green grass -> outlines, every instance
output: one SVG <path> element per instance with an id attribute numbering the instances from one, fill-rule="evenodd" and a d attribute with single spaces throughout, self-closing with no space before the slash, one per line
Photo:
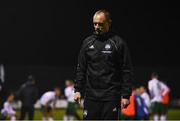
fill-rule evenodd
<path id="1" fill-rule="evenodd" d="M 180 119 L 180 109 L 169 109 L 167 118 L 169 119 L 167 120 L 176 120 Z M 63 114 L 64 116 L 65 110 L 63 109 L 56 109 L 54 112 L 54 119 L 57 120 L 62 120 L 63 118 Z M 41 120 L 42 118 L 41 119 L 42 115 L 41 110 L 37 109 L 35 112 L 35 116 L 34 119 L 37 120 Z M 78 113 L 82 118 L 82 109 L 78 109 Z M 17 111 L 17 115 L 19 118 L 19 111 Z"/>
<path id="2" fill-rule="evenodd" d="M 169 109 L 168 112 L 167 116 L 167 120 L 180 120 L 180 109 Z M 150 119 L 153 120 L 153 117 L 151 115 Z"/>
<path id="3" fill-rule="evenodd" d="M 53 113 L 54 119 L 57 120 L 63 120 L 63 117 L 65 113 L 65 109 L 55 109 Z M 42 114 L 41 109 L 36 109 L 35 111 L 34 120 L 42 120 Z M 79 115 L 80 116 L 82 117 L 82 109 L 78 109 L 77 112 Z M 17 111 L 17 117 L 19 117 L 19 113 L 20 113 L 18 109 Z M 26 118 L 27 120 L 27 117 Z"/>
<path id="4" fill-rule="evenodd" d="M 180 109 L 170 109 L 168 112 L 168 117 L 167 115 L 168 120 L 176 120 L 180 119 Z"/>

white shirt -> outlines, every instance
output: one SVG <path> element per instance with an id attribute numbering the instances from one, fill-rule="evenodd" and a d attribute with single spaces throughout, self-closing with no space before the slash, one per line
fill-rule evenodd
<path id="1" fill-rule="evenodd" d="M 162 82 L 160 82 L 161 86 L 161 91 L 162 89 L 161 93 L 162 91 L 162 96 L 166 95 L 170 90 L 167 85 Z"/>
<path id="2" fill-rule="evenodd" d="M 2 108 L 1 113 L 5 115 L 9 115 L 11 117 L 15 115 L 16 113 L 13 109 L 12 104 L 6 101 L 4 104 L 3 109 Z"/>
<path id="3" fill-rule="evenodd" d="M 160 81 L 156 79 L 153 79 L 148 82 L 148 87 L 151 97 L 151 102 L 162 102 L 161 89 L 161 85 Z"/>
<path id="4" fill-rule="evenodd" d="M 143 99 L 147 107 L 149 108 L 151 103 L 150 100 L 150 98 L 147 92 L 145 92 L 141 94 L 141 96 Z"/>
<path id="5" fill-rule="evenodd" d="M 66 87 L 65 90 L 65 95 L 67 99 L 67 101 L 71 102 L 75 102 L 74 99 L 74 94 L 75 96 L 74 90 L 74 86 L 68 86 L 70 87 Z"/>
<path id="6" fill-rule="evenodd" d="M 41 96 L 40 100 L 40 104 L 45 106 L 46 104 L 50 104 L 52 102 L 56 100 L 55 92 L 53 91 L 49 91 L 45 93 Z"/>

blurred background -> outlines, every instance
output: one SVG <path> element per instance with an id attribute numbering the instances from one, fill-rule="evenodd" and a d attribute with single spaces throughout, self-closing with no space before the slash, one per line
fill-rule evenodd
<path id="1" fill-rule="evenodd" d="M 180 96 L 179 92 L 180 78 L 180 63 L 179 53 L 180 49 L 178 45 L 180 28 L 179 15 L 180 9 L 177 2 L 168 0 L 160 1 L 147 1 L 141 0 L 137 1 L 129 0 L 124 1 L 102 0 L 74 0 L 54 1 L 50 0 L 36 1 L 19 0 L 19 1 L 10 0 L 0 1 L 0 49 L 1 79 L 6 89 L 15 91 L 26 81 L 29 74 L 33 74 L 37 80 L 37 84 L 41 94 L 57 85 L 64 89 L 64 80 L 69 79 L 74 80 L 77 61 L 77 57 L 83 40 L 84 39 L 93 32 L 92 23 L 92 17 L 96 10 L 103 9 L 109 10 L 111 14 L 113 23 L 112 26 L 127 43 L 130 50 L 134 68 L 135 78 L 135 82 L 147 87 L 151 72 L 155 71 L 158 72 L 161 80 L 165 81 L 171 90 L 171 107 L 176 108 L 180 107 Z"/>

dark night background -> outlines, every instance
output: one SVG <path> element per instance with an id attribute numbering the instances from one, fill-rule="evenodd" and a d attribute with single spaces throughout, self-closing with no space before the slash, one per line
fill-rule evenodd
<path id="1" fill-rule="evenodd" d="M 141 0 L 137 1 L 133 1 L 126 0 L 122 1 L 114 0 L 92 0 L 88 1 L 86 0 L 78 1 L 74 0 L 54 1 L 50 0 L 36 1 L 30 1 L 24 0 L 18 1 L 12 0 L 0 1 L 0 63 L 5 65 L 6 80 L 5 84 L 10 89 L 17 89 L 26 79 L 27 75 L 31 73 L 35 75 L 38 80 L 38 85 L 42 92 L 51 88 L 55 85 L 60 85 L 63 89 L 64 81 L 66 78 L 74 79 L 74 72 L 77 62 L 77 56 L 82 42 L 84 38 L 92 33 L 92 17 L 95 11 L 102 8 L 109 10 L 112 16 L 114 30 L 118 31 L 120 36 L 127 42 L 131 53 L 135 74 L 135 81 L 139 84 L 147 85 L 151 71 L 158 71 L 161 79 L 167 82 L 171 89 L 173 98 L 180 98 L 179 91 L 180 79 L 179 72 L 180 74 L 179 43 L 178 45 L 179 37 L 179 32 L 180 25 L 179 18 L 179 4 L 169 0 L 159 1 L 147 1 Z"/>

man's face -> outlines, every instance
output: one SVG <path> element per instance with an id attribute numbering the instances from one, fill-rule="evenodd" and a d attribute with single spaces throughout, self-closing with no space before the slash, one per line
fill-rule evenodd
<path id="1" fill-rule="evenodd" d="M 140 88 L 136 88 L 135 93 L 136 95 L 140 95 L 141 93 L 140 92 Z"/>
<path id="2" fill-rule="evenodd" d="M 67 87 L 71 85 L 69 80 L 67 80 L 66 79 L 65 84 Z"/>
<path id="3" fill-rule="evenodd" d="M 140 92 L 143 93 L 145 92 L 145 88 L 144 87 L 140 87 Z"/>
<path id="4" fill-rule="evenodd" d="M 55 89 L 55 93 L 56 97 L 59 97 L 61 95 L 61 91 L 59 89 Z"/>
<path id="5" fill-rule="evenodd" d="M 93 23 L 96 34 L 102 34 L 108 32 L 110 27 L 110 22 L 108 22 L 104 14 L 105 13 L 97 13 L 99 14 L 95 14 L 93 18 Z"/>
<path id="6" fill-rule="evenodd" d="M 14 95 L 10 95 L 8 98 L 8 99 L 11 103 L 14 99 Z"/>

